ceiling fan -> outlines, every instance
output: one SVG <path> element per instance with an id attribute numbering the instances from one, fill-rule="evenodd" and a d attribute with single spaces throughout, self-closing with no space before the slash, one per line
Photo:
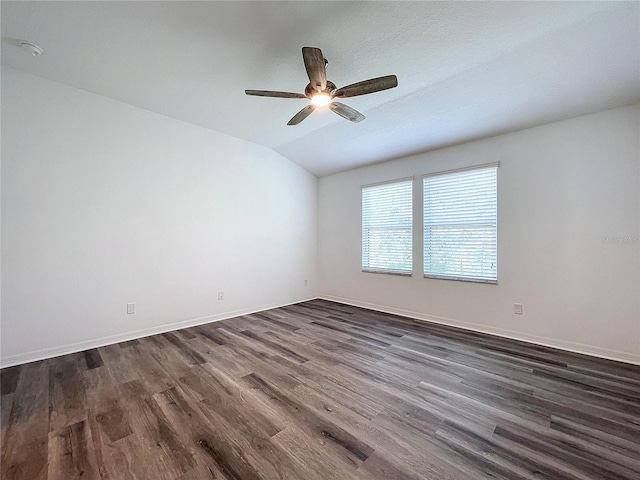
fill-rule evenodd
<path id="1" fill-rule="evenodd" d="M 317 108 L 327 107 L 337 114 L 353 122 L 359 122 L 365 119 L 365 116 L 356 110 L 333 99 L 337 98 L 352 97 L 376 92 L 396 87 L 398 83 L 395 75 L 384 76 L 355 83 L 338 89 L 334 83 L 326 79 L 326 67 L 328 63 L 319 48 L 311 47 L 302 47 L 302 53 L 305 66 L 310 82 L 306 87 L 304 94 L 274 91 L 256 90 L 244 90 L 247 95 L 283 98 L 294 98 L 309 99 L 311 103 L 300 111 L 289 121 L 287 125 L 297 125 L 310 115 Z"/>

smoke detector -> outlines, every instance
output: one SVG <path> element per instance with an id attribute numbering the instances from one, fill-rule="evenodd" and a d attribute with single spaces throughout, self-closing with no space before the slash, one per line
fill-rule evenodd
<path id="1" fill-rule="evenodd" d="M 34 44 L 27 42 L 20 42 L 20 47 L 24 50 L 28 52 L 33 56 L 38 56 L 42 55 L 43 51 L 42 48 Z"/>

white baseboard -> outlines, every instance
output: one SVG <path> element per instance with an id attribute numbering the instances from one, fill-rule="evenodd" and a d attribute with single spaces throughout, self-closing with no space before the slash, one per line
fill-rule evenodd
<path id="1" fill-rule="evenodd" d="M 640 365 L 640 352 L 636 354 L 602 348 L 597 346 L 588 345 L 521 333 L 504 329 L 442 317 L 376 304 L 365 302 L 329 295 L 322 295 L 317 298 L 368 309 L 402 316 L 410 318 L 444 325 L 525 342 L 537 345 L 559 349 L 567 351 L 636 365 Z"/>
<path id="2" fill-rule="evenodd" d="M 601 358 L 633 364 L 640 365 L 640 354 L 634 355 L 629 353 L 606 349 L 599 347 L 526 334 L 522 333 L 449 318 L 430 315 L 418 312 L 328 295 L 305 298 L 286 303 L 270 304 L 220 314 L 181 321 L 105 337 L 79 342 L 58 347 L 53 347 L 6 357 L 0 361 L 0 368 L 4 368 L 72 353 L 154 335 L 218 321 L 311 300 L 318 298 L 381 312 L 393 314 L 424 321 L 521 341 Z"/>
<path id="3" fill-rule="evenodd" d="M 309 297 L 285 303 L 267 304 L 251 308 L 228 312 L 210 316 L 195 318 L 128 332 L 75 343 L 28 352 L 6 357 L 0 361 L 0 369 L 12 366 L 78 352 L 85 350 L 168 332 L 190 327 L 219 321 L 239 316 L 245 315 L 315 299 L 316 297 Z"/>

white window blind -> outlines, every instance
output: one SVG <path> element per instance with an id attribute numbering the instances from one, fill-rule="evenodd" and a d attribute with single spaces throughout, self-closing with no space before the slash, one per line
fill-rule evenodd
<path id="1" fill-rule="evenodd" d="M 403 274 L 412 274 L 412 192 L 413 178 L 389 183 L 362 187 L 362 267 L 363 271 Z"/>
<path id="2" fill-rule="evenodd" d="M 424 224 L 424 275 L 429 277 L 497 283 L 497 163 L 489 166 L 426 176 L 423 179 Z"/>

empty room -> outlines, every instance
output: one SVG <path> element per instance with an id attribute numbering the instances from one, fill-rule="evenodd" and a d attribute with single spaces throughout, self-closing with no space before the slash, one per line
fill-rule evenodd
<path id="1" fill-rule="evenodd" d="M 0 479 L 5 480 L 563 480 L 640 479 L 640 1 L 538 2 L 1 1 L 1 160 Z"/>

